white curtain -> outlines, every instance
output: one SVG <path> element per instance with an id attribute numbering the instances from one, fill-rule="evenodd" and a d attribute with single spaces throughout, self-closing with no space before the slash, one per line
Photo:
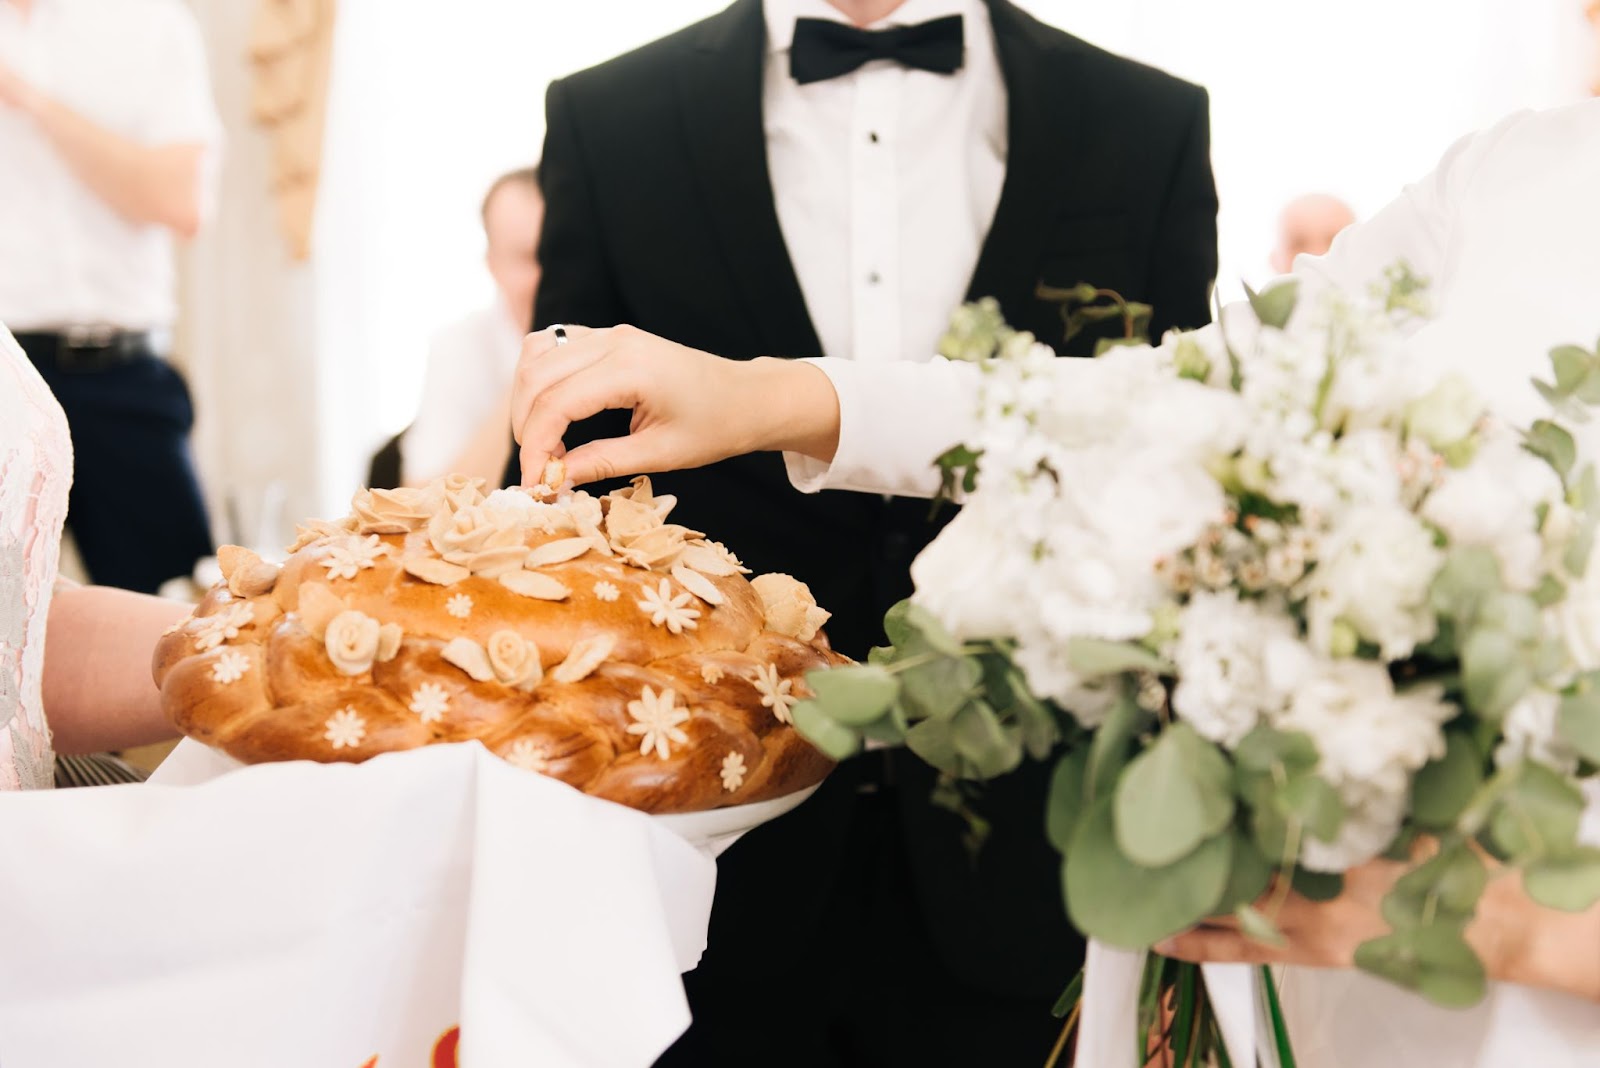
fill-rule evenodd
<path id="1" fill-rule="evenodd" d="M 235 0 L 193 0 L 210 41 L 219 102 L 230 134 L 219 216 L 191 254 L 182 338 L 201 406 L 198 452 L 213 498 L 236 500 L 249 539 L 279 485 L 286 519 L 341 511 L 375 447 L 407 422 L 416 402 L 429 333 L 489 298 L 477 211 L 481 192 L 495 174 L 536 159 L 543 136 L 543 93 L 547 83 L 717 11 L 724 0 L 460 0 L 444 5 L 413 0 L 345 0 L 340 6 L 322 188 L 312 262 L 303 268 L 290 264 L 274 227 L 265 141 L 249 122 L 245 45 L 250 7 Z M 1367 215 L 1428 169 L 1451 140 L 1518 107 L 1550 105 L 1582 97 L 1591 77 L 1583 0 L 1021 0 L 1034 15 L 1106 47 L 1207 85 L 1212 94 L 1215 166 L 1220 189 L 1224 288 L 1264 275 L 1278 209 L 1292 196 L 1315 189 L 1336 193 Z"/>

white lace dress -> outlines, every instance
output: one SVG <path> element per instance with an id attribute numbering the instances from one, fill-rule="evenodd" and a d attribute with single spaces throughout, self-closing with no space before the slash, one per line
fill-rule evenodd
<path id="1" fill-rule="evenodd" d="M 8 331 L 0 325 L 0 790 L 44 788 L 53 784 L 53 757 L 42 705 L 42 678 L 46 621 L 57 572 L 60 538 L 67 507 L 72 468 L 71 441 L 63 412 Z"/>

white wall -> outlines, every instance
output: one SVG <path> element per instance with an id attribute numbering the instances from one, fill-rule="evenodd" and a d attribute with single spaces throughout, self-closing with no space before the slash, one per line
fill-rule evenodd
<path id="1" fill-rule="evenodd" d="M 537 158 L 543 134 L 543 92 L 549 82 L 721 9 L 723 0 L 459 0 L 446 5 L 412 0 L 342 0 L 325 179 L 313 269 L 287 269 L 268 232 L 271 222 L 260 179 L 264 159 L 242 110 L 242 0 L 193 0 L 212 35 L 223 106 L 233 139 L 222 226 L 199 246 L 212 283 L 192 295 L 212 303 L 190 308 L 219 343 L 195 355 L 216 365 L 209 380 L 238 382 L 205 401 L 202 458 L 212 486 L 257 501 L 273 476 L 290 487 L 289 515 L 340 509 L 375 446 L 410 419 L 429 332 L 489 298 L 476 213 L 481 192 L 493 175 Z M 1033 14 L 1102 45 L 1207 85 L 1212 94 L 1215 166 L 1222 198 L 1223 280 L 1263 275 L 1277 210 L 1291 195 L 1313 190 L 1334 191 L 1367 215 L 1428 168 L 1453 138 L 1514 108 L 1574 100 L 1590 78 L 1583 0 L 1021 0 Z M 269 428 L 297 440 L 262 443 Z"/>

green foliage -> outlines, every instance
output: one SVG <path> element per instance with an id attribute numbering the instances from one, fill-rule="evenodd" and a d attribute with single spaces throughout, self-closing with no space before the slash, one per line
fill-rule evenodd
<path id="1" fill-rule="evenodd" d="M 1411 798 L 1411 816 L 1419 826 L 1438 832 L 1453 826 L 1483 783 L 1484 773 L 1484 759 L 1473 739 L 1464 730 L 1447 730 L 1445 755 L 1421 768 L 1413 778 Z"/>
<path id="2" fill-rule="evenodd" d="M 1262 326 L 1282 330 L 1291 318 L 1299 297 L 1299 281 L 1291 278 L 1275 282 L 1258 293 L 1246 285 L 1245 289 L 1251 307 Z"/>
<path id="3" fill-rule="evenodd" d="M 1354 957 L 1357 967 L 1416 992 L 1443 1007 L 1462 1008 L 1475 1004 L 1482 999 L 1487 987 L 1483 965 L 1458 931 L 1446 926 L 1425 926 L 1402 929 L 1359 946 Z"/>
<path id="4" fill-rule="evenodd" d="M 866 665 L 852 665 L 834 669 L 809 673 L 807 681 L 816 694 L 815 701 L 826 706 L 829 717 L 844 727 L 863 727 L 884 717 L 899 696 L 900 685 L 895 676 L 882 666 Z"/>
<path id="5" fill-rule="evenodd" d="M 1187 723 L 1177 723 L 1162 731 L 1155 743 L 1133 758 L 1118 781 L 1114 796 L 1114 814 L 1117 842 L 1122 852 L 1136 864 L 1156 868 L 1174 863 L 1230 825 L 1235 808 L 1229 765 L 1215 745 L 1202 739 Z"/>
<path id="6" fill-rule="evenodd" d="M 1069 287 L 1053 287 L 1040 283 L 1034 292 L 1038 299 L 1059 304 L 1063 325 L 1063 343 L 1070 342 L 1089 326 L 1104 322 L 1121 320 L 1123 329 L 1121 343 L 1141 343 L 1146 340 L 1153 309 L 1150 305 L 1127 300 L 1115 291 L 1096 287 L 1086 282 Z M 1096 356 L 1105 349 L 1097 348 Z"/>
<path id="7" fill-rule="evenodd" d="M 1583 795 L 1567 778 L 1534 761 L 1525 760 L 1516 766 L 1511 782 L 1489 820 L 1489 832 L 1498 847 L 1520 864 L 1526 865 L 1549 857 L 1558 857 L 1569 853 L 1575 842 L 1584 806 Z"/>
<path id="8" fill-rule="evenodd" d="M 1076 636 L 1067 642 L 1067 662 L 1076 673 L 1089 678 L 1141 670 L 1160 674 L 1170 671 L 1170 665 L 1141 645 L 1129 642 L 1117 642 Z"/>
<path id="9" fill-rule="evenodd" d="M 1562 698 L 1558 714 L 1558 730 L 1563 739 L 1582 757 L 1592 762 L 1600 763 L 1600 677 L 1592 673 L 1580 679 L 1572 692 Z"/>
<path id="10" fill-rule="evenodd" d="M 1253 903 L 1263 895 L 1270 885 L 1273 865 L 1255 844 L 1254 840 L 1236 827 L 1231 831 L 1232 849 L 1229 878 L 1222 895 L 1214 907 L 1216 913 L 1225 913 Z"/>
<path id="11" fill-rule="evenodd" d="M 1559 425 L 1548 420 L 1537 420 L 1524 434 L 1523 446 L 1529 452 L 1545 460 L 1565 483 L 1571 473 L 1577 458 L 1577 447 L 1572 435 Z"/>
<path id="12" fill-rule="evenodd" d="M 1143 948 L 1194 925 L 1212 912 L 1227 885 L 1232 849 L 1229 834 L 1216 835 L 1173 864 L 1161 867 L 1144 867 L 1129 860 L 1118 846 L 1114 828 L 1113 801 L 1109 796 L 1100 798 L 1089 808 L 1075 830 L 1065 861 L 1064 885 L 1068 912 L 1075 925 L 1086 934 L 1122 948 Z"/>
<path id="13" fill-rule="evenodd" d="M 1079 746 L 1062 755 L 1057 761 L 1051 778 L 1047 797 L 1046 820 L 1046 834 L 1052 845 L 1063 854 L 1067 852 L 1078 821 L 1085 808 L 1087 800 L 1085 791 L 1089 751 L 1087 746 Z"/>
<path id="14" fill-rule="evenodd" d="M 1524 886 L 1532 899 L 1547 907 L 1570 912 L 1584 911 L 1600 900 L 1600 850 L 1587 846 L 1578 846 L 1560 855 L 1544 858 L 1529 866 L 1524 873 Z"/>
<path id="15" fill-rule="evenodd" d="M 1488 875 L 1482 858 L 1464 842 L 1457 840 L 1444 846 L 1435 856 L 1404 875 L 1384 898 L 1381 907 L 1384 918 L 1396 929 L 1437 924 L 1463 931 L 1474 914 L 1479 900 L 1487 884 Z"/>

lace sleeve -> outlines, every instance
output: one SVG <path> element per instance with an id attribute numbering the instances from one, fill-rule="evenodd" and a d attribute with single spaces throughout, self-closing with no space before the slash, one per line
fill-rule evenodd
<path id="1" fill-rule="evenodd" d="M 42 703 L 42 681 L 45 626 L 56 580 L 61 530 L 65 517 L 72 462 L 70 439 L 63 413 L 10 334 L 0 326 L 0 789 L 44 788 L 53 782 L 53 763 Z"/>

